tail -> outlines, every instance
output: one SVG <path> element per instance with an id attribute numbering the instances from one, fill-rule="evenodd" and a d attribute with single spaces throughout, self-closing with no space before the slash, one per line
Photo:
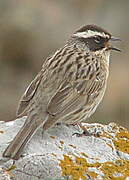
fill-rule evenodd
<path id="1" fill-rule="evenodd" d="M 10 144 L 6 149 L 3 154 L 3 157 L 6 157 L 17 160 L 17 158 L 18 160 L 23 149 L 32 136 L 40 126 L 42 123 L 41 121 L 37 121 L 34 119 L 30 121 L 26 120 L 25 124 L 23 126 L 13 140 Z"/>

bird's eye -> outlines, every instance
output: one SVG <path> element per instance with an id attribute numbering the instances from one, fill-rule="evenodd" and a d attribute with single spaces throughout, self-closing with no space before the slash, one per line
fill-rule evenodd
<path id="1" fill-rule="evenodd" d="M 94 40 L 97 44 L 101 42 L 101 37 L 100 36 L 96 36 L 94 39 Z"/>

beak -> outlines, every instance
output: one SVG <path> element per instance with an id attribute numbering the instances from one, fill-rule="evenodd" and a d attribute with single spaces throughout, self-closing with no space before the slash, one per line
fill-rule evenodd
<path id="1" fill-rule="evenodd" d="M 121 52 L 122 51 L 118 48 L 111 46 L 107 48 L 109 49 L 107 50 L 113 50 Z"/>
<path id="2" fill-rule="evenodd" d="M 113 36 L 109 39 L 112 41 L 120 41 L 122 40 L 116 37 L 113 37 Z"/>
<path id="3" fill-rule="evenodd" d="M 108 47 L 109 50 L 113 50 L 121 52 L 122 51 L 118 48 L 111 46 Z M 114 37 L 112 36 L 109 41 L 120 41 L 122 40 L 116 37 Z"/>

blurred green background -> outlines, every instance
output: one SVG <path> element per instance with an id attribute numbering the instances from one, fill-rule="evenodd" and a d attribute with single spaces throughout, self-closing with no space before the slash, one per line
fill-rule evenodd
<path id="1" fill-rule="evenodd" d="M 22 95 L 27 86 L 41 68 L 43 60 L 54 51 L 64 45 L 69 36 L 77 29 L 81 26 L 87 24 L 96 24 L 104 28 L 116 36 L 123 40 L 116 45 L 123 51 L 121 53 L 115 52 L 111 53 L 110 69 L 110 73 L 107 90 L 103 101 L 95 113 L 90 119 L 90 121 L 106 123 L 113 121 L 126 127 L 129 127 L 128 123 L 129 113 L 129 0 L 114 0 L 110 1 L 104 0 L 34 0 L 5 0 L 0 2 L 0 120 L 7 121 L 15 119 L 15 113 L 20 96 Z"/>

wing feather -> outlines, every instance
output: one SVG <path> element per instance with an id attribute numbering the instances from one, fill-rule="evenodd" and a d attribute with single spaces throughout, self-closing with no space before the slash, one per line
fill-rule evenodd
<path id="1" fill-rule="evenodd" d="M 21 98 L 20 100 L 16 114 L 18 117 L 24 114 L 25 113 L 28 106 L 31 100 L 34 96 L 37 90 L 42 78 L 42 76 L 41 71 L 36 77 L 30 84 L 27 88 L 25 92 Z"/>
<path id="2" fill-rule="evenodd" d="M 103 85 L 103 81 L 99 81 L 94 78 L 95 79 L 89 80 L 81 80 L 74 83 L 72 84 L 74 85 L 68 84 L 65 89 L 63 85 L 63 90 L 61 87 L 57 92 L 54 96 L 53 96 L 48 105 L 47 110 L 50 114 L 56 115 L 60 114 L 60 116 L 66 115 L 68 112 L 68 114 L 83 108 L 87 106 L 88 106 L 94 102 L 93 97 L 97 97 L 99 94 Z"/>

